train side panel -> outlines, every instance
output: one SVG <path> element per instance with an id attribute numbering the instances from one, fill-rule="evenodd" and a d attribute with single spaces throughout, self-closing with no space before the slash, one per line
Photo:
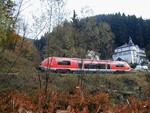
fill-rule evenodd
<path id="1" fill-rule="evenodd" d="M 46 70 L 50 70 L 55 72 L 59 71 L 57 72 L 64 72 L 73 71 L 77 70 L 78 66 L 77 61 L 70 58 L 64 58 L 54 57 L 50 57 L 46 59 L 40 64 L 40 68 Z"/>
<path id="2" fill-rule="evenodd" d="M 45 70 L 50 70 L 56 72 L 81 72 L 92 73 L 109 72 L 121 72 L 130 71 L 131 68 L 130 67 L 126 62 L 120 61 L 101 60 L 82 59 L 78 58 L 68 58 L 54 57 L 50 57 L 41 62 L 40 67 L 39 65 L 40 69 Z"/>

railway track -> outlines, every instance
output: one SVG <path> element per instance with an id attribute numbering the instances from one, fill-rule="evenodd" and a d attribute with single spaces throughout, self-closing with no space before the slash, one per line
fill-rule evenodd
<path id="1" fill-rule="evenodd" d="M 20 73 L 0 73 L 0 76 L 13 75 L 18 75 Z"/>

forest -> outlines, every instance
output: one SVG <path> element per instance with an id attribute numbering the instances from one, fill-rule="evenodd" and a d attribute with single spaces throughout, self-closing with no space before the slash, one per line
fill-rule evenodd
<path id="1" fill-rule="evenodd" d="M 146 50 L 147 58 L 150 59 L 150 45 L 149 47 L 150 39 L 150 19 L 146 20 L 141 18 L 138 18 L 134 15 L 127 15 L 118 13 L 106 15 L 95 15 L 97 16 L 79 18 L 75 10 L 70 21 L 65 19 L 63 7 L 64 7 L 64 0 L 41 0 L 41 5 L 43 4 L 46 11 L 37 17 L 33 15 L 35 21 L 32 25 L 32 28 L 23 18 L 22 11 L 30 6 L 24 6 L 29 0 L 18 0 L 17 4 L 12 0 L 1 0 L 0 3 L 0 112 L 5 113 L 111 113 L 115 112 L 120 113 L 148 113 L 150 110 L 150 73 L 138 71 L 126 74 L 71 74 L 53 73 L 48 71 L 42 72 L 38 70 L 38 66 L 43 59 L 49 56 L 72 57 L 84 58 L 86 55 L 88 50 L 93 50 L 102 59 L 111 59 L 113 53 L 115 48 L 127 42 L 128 38 L 132 36 L 133 42 Z M 38 40 L 38 38 L 43 31 L 45 33 Z"/>
<path id="2" fill-rule="evenodd" d="M 149 47 L 150 41 L 150 20 L 145 20 L 141 18 L 138 18 L 134 15 L 129 16 L 131 15 L 126 16 L 125 14 L 115 13 L 117 14 L 102 15 L 98 15 L 91 17 L 84 18 L 79 20 L 75 11 L 71 22 L 65 21 L 62 25 L 55 28 L 51 33 L 47 33 L 43 36 L 42 36 L 40 40 L 36 40 L 34 43 L 38 49 L 43 51 L 45 46 L 46 46 L 46 39 L 50 37 L 50 42 L 51 54 L 55 55 L 56 56 L 73 57 L 77 56 L 75 54 L 81 55 L 80 57 L 82 56 L 79 52 L 86 54 L 87 51 L 90 50 L 97 52 L 101 59 L 111 59 L 115 48 L 120 46 L 128 42 L 129 37 L 131 37 L 134 43 L 135 44 L 146 51 L 147 58 L 150 59 L 150 45 Z M 57 51 L 59 53 L 53 53 Z M 56 45 L 60 47 L 55 47 Z M 59 39 L 57 40 L 54 39 Z"/>

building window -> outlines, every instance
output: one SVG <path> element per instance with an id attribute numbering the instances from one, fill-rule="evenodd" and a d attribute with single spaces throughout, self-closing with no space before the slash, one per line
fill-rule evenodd
<path id="1" fill-rule="evenodd" d="M 69 61 L 64 61 L 66 60 L 62 61 L 58 61 L 58 65 L 71 65 L 71 62 Z"/>

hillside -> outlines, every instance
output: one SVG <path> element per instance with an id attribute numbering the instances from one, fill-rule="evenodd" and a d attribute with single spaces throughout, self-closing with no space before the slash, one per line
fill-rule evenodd
<path id="1" fill-rule="evenodd" d="M 8 76 L 5 78 L 0 78 L 0 90 L 1 88 L 0 95 L 0 112 L 17 112 L 23 110 L 30 112 L 36 112 L 55 113 L 59 110 L 64 110 L 69 112 L 82 113 L 96 113 L 97 111 L 110 112 L 116 112 L 120 113 L 124 112 L 143 112 L 148 113 L 149 109 L 150 101 L 149 99 L 150 95 L 150 74 L 138 72 L 138 73 L 127 74 L 119 75 L 112 74 L 90 75 L 63 74 L 45 73 L 40 73 L 29 75 L 30 74 L 24 75 L 18 75 Z M 46 86 L 46 75 L 48 78 L 48 86 Z M 44 88 L 47 87 L 47 90 Z"/>
<path id="2" fill-rule="evenodd" d="M 22 56 L 18 58 L 16 63 L 13 65 L 14 62 L 18 55 L 6 50 L 4 53 L 0 55 L 0 112 L 18 112 L 24 110 L 30 112 L 37 112 L 54 113 L 60 110 L 69 110 L 73 112 L 80 113 L 84 112 L 85 113 L 92 113 L 98 111 L 102 111 L 106 112 L 109 111 L 122 113 L 123 112 L 144 112 L 148 113 L 149 109 L 150 85 L 150 73 L 144 72 L 137 72 L 126 74 L 65 74 L 46 72 L 39 72 L 36 68 L 38 63 L 36 59 L 34 60 L 28 59 Z M 12 65 L 11 74 L 6 75 L 5 73 L 10 69 Z"/>
<path id="3" fill-rule="evenodd" d="M 149 47 L 150 41 L 150 33 L 149 35 L 150 29 L 150 20 L 145 20 L 141 18 L 138 18 L 134 15 L 130 15 L 126 16 L 125 14 L 115 13 L 117 14 L 102 15 L 98 15 L 93 17 L 96 19 L 97 24 L 101 23 L 99 22 L 107 22 L 111 27 L 111 29 L 115 36 L 115 47 L 121 46 L 122 45 L 126 43 L 129 37 L 132 37 L 133 42 L 138 45 L 139 45 L 140 48 L 144 48 L 146 50 L 147 58 L 150 59 L 150 45 Z"/>
<path id="4" fill-rule="evenodd" d="M 29 72 L 27 71 L 31 72 L 34 72 L 35 70 L 35 66 L 37 66 L 33 63 L 36 63 L 23 57 L 18 57 L 17 54 L 15 54 L 9 51 L 7 51 L 2 54 L 0 54 L 0 73 L 7 73 L 10 69 L 12 65 L 14 65 L 11 70 L 10 72 L 15 73 Z M 17 60 L 15 63 L 16 58 Z"/>
<path id="5" fill-rule="evenodd" d="M 131 37 L 134 43 L 140 47 L 145 49 L 147 57 L 150 61 L 150 45 L 149 47 L 150 41 L 150 20 L 145 20 L 141 18 L 138 18 L 134 15 L 127 15 L 118 13 L 116 14 L 102 15 L 98 15 L 91 17 L 84 18 L 79 20 L 77 16 L 73 17 L 71 22 L 69 22 L 65 21 L 62 26 L 55 27 L 52 33 L 47 33 L 34 43 L 36 46 L 40 51 L 44 51 L 43 47 L 44 48 L 47 47 L 46 42 L 47 38 L 49 38 L 50 54 L 55 54 L 55 56 L 63 56 L 67 57 L 74 56 L 74 58 L 77 53 L 79 58 L 80 56 L 81 58 L 81 54 L 85 54 L 88 50 L 93 50 L 97 52 L 101 59 L 109 59 L 111 58 L 115 48 L 124 44 L 129 41 L 128 40 L 130 36 Z M 61 44 L 59 40 L 61 40 Z"/>
<path id="6" fill-rule="evenodd" d="M 111 28 L 112 28 L 112 32 L 115 34 L 116 44 L 118 46 L 119 46 L 125 43 L 128 38 L 128 37 L 132 37 L 135 43 L 139 45 L 139 46 L 143 48 L 144 46 L 145 48 L 144 44 L 148 45 L 147 44 L 149 43 L 149 39 L 150 35 L 148 34 L 150 26 L 150 20 L 145 20 L 141 18 L 138 18 L 134 15 L 130 15 L 126 16 L 125 14 L 115 13 L 117 14 L 101 15 L 97 15 L 95 16 L 97 24 L 98 23 L 102 22 L 104 21 L 110 24 Z M 148 39 L 148 42 L 146 42 L 146 39 Z"/>

